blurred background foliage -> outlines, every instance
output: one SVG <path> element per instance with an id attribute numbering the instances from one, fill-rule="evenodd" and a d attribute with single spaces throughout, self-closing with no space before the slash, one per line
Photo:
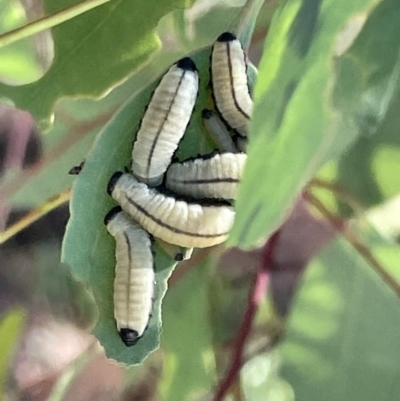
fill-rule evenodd
<path id="1" fill-rule="evenodd" d="M 0 246 L 0 399 L 13 400 L 212 400 L 228 371 L 255 277 L 265 263 L 265 237 L 279 225 L 279 238 L 269 275 L 269 289 L 258 309 L 243 351 L 242 367 L 225 400 L 324 400 L 341 401 L 398 400 L 399 389 L 399 293 L 395 290 L 400 278 L 398 237 L 400 232 L 398 111 L 399 9 L 395 0 L 309 0 L 252 2 L 255 9 L 262 4 L 259 13 L 245 14 L 245 0 L 143 2 L 114 0 L 70 21 L 0 49 L 0 165 L 1 169 L 0 224 L 5 230 L 35 212 L 40 219 Z M 142 365 L 125 368 L 105 358 L 104 351 L 90 332 L 99 316 L 89 285 L 76 282 L 68 266 L 60 263 L 61 242 L 69 216 L 67 204 L 49 212 L 42 206 L 71 188 L 75 178 L 66 173 L 93 152 L 95 138 L 133 94 L 147 87 L 177 58 L 210 45 L 223 28 L 240 25 L 242 39 L 250 43 L 249 58 L 260 70 L 260 80 L 255 88 L 256 108 L 249 150 L 251 161 L 238 204 L 239 221 L 234 234 L 236 245 L 250 245 L 258 237 L 261 247 L 251 251 L 219 248 L 197 251 L 191 260 L 177 265 L 162 306 L 163 326 L 160 349 L 151 354 Z M 79 2 L 75 1 L 0 0 L 0 34 Z M 362 250 L 330 224 L 308 200 L 319 200 L 364 246 Z M 376 261 L 393 281 L 388 283 L 373 266 Z M 306 202 L 299 192 L 311 178 Z M 261 199 L 260 219 L 253 213 Z"/>

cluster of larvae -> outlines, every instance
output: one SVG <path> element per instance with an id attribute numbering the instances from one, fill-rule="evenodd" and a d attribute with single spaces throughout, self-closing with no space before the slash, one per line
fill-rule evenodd
<path id="1" fill-rule="evenodd" d="M 179 248 L 187 248 L 186 254 L 178 251 L 175 256 L 176 260 L 189 259 L 192 249 L 209 247 L 225 241 L 234 222 L 235 213 L 232 206 L 247 158 L 244 150 L 253 102 L 249 94 L 246 57 L 240 43 L 232 33 L 223 33 L 213 45 L 211 64 L 211 80 L 215 105 L 223 121 L 211 110 L 203 110 L 204 124 L 221 152 L 180 162 L 172 162 L 172 158 L 188 126 L 198 93 L 199 81 L 197 69 L 193 61 L 187 57 L 180 60 L 169 69 L 155 90 L 141 122 L 132 151 L 132 174 L 117 172 L 110 179 L 107 190 L 119 205 L 111 210 L 105 217 L 105 223 L 109 233 L 116 239 L 116 264 L 114 290 L 114 312 L 117 325 L 122 341 L 128 346 L 134 345 L 145 332 L 151 313 L 155 278 L 152 247 L 153 237 Z M 227 126 L 235 132 L 234 136 L 230 135 Z"/>

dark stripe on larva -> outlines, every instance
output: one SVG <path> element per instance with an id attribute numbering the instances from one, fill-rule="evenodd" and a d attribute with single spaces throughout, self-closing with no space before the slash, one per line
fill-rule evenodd
<path id="1" fill-rule="evenodd" d="M 125 239 L 128 251 L 128 270 L 127 297 L 127 310 L 126 310 L 128 318 L 127 320 L 129 321 L 130 311 L 130 298 L 129 300 L 130 294 L 131 272 L 131 246 L 128 235 L 127 235 L 125 231 L 123 234 Z"/>
<path id="2" fill-rule="evenodd" d="M 172 179 L 171 181 L 176 183 L 185 184 L 202 184 L 221 183 L 237 183 L 241 182 L 237 179 L 231 178 L 211 178 L 213 179 L 209 179 L 195 180 L 197 179 L 190 180 L 186 180 Z"/>
<path id="3" fill-rule="evenodd" d="M 237 99 L 236 94 L 234 87 L 233 76 L 232 66 L 230 52 L 230 43 L 232 42 L 226 42 L 227 49 L 229 76 L 230 80 L 231 92 L 235 107 L 246 119 L 250 119 L 250 117 L 241 107 Z"/>
<path id="4" fill-rule="evenodd" d="M 183 70 L 182 76 L 181 76 L 173 97 L 166 114 L 160 127 L 157 133 L 151 148 L 147 162 L 146 175 L 149 175 L 150 168 L 151 162 L 153 155 L 157 142 L 165 124 L 168 119 L 171 109 L 175 101 L 177 94 L 182 82 L 187 70 Z"/>
<path id="5" fill-rule="evenodd" d="M 216 238 L 221 236 L 228 235 L 229 232 L 217 234 L 210 235 L 208 234 L 202 234 L 187 232 L 180 230 L 165 223 L 153 216 L 145 209 L 132 200 L 132 199 L 125 195 L 126 200 L 132 205 L 139 211 L 145 215 L 147 217 L 160 226 L 166 228 L 175 233 L 180 234 L 186 235 L 190 237 L 207 238 Z"/>

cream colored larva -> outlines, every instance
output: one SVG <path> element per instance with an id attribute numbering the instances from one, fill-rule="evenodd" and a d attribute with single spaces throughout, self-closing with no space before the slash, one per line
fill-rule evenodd
<path id="1" fill-rule="evenodd" d="M 140 182 L 131 175 L 118 172 L 112 176 L 108 185 L 108 192 L 133 219 L 140 224 L 143 228 L 154 236 L 172 244 L 188 248 L 204 248 L 224 242 L 227 238 L 234 221 L 235 213 L 232 207 L 224 203 L 210 206 L 178 200 L 171 196 L 166 196 L 154 188 L 150 188 L 145 184 Z"/>
<path id="2" fill-rule="evenodd" d="M 114 314 L 120 336 L 126 346 L 133 346 L 142 336 L 147 327 L 152 309 L 155 275 L 151 240 L 148 233 L 144 230 L 123 212 L 120 207 L 114 207 L 106 216 L 104 220 L 108 231 L 116 239 L 116 262 L 114 286 Z"/>
<path id="3" fill-rule="evenodd" d="M 246 152 L 247 150 L 248 142 L 248 138 L 246 137 L 241 137 L 240 135 L 236 135 L 238 136 L 234 137 L 234 142 L 238 151 L 242 152 Z"/>
<path id="4" fill-rule="evenodd" d="M 207 199 L 211 198 L 218 199 L 232 200 L 236 198 L 238 186 L 242 176 L 247 159 L 247 155 L 243 153 L 223 153 L 221 154 L 216 154 L 208 158 L 198 158 L 179 163 L 172 163 L 167 172 L 165 183 L 166 187 L 176 193 L 197 199 Z"/>
<path id="5" fill-rule="evenodd" d="M 233 153 L 237 152 L 237 148 L 227 128 L 216 113 L 212 110 L 204 109 L 202 112 L 203 122 L 205 127 L 207 131 L 219 150 L 222 152 L 228 152 Z"/>
<path id="6" fill-rule="evenodd" d="M 228 125 L 235 130 L 242 136 L 247 136 L 249 121 L 252 113 L 253 103 L 248 86 L 246 56 L 239 41 L 232 33 L 226 32 L 219 36 L 213 47 L 211 61 L 211 70 L 213 94 L 217 108 Z"/>
<path id="7" fill-rule="evenodd" d="M 197 98 L 199 80 L 196 66 L 190 58 L 186 57 L 180 60 L 169 69 L 160 82 L 154 93 L 143 118 L 132 150 L 132 172 L 139 180 L 153 186 L 158 185 L 162 182 L 163 176 L 180 141 L 183 136 L 190 119 Z"/>

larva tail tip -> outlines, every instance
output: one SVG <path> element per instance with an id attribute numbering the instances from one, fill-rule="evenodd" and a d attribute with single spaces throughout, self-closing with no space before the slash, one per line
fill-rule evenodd
<path id="1" fill-rule="evenodd" d="M 119 213 L 122 211 L 121 207 L 119 206 L 117 206 L 113 208 L 105 215 L 104 220 L 104 224 L 107 226 L 110 221 Z"/>
<path id="2" fill-rule="evenodd" d="M 119 330 L 120 337 L 124 343 L 127 347 L 130 347 L 136 344 L 140 338 L 141 338 L 136 330 L 134 330 L 127 328 L 123 328 Z"/>
<path id="3" fill-rule="evenodd" d="M 203 109 L 202 112 L 202 117 L 203 119 L 207 119 L 207 120 L 211 118 L 213 114 L 213 111 L 208 109 Z"/>
<path id="4" fill-rule="evenodd" d="M 117 182 L 119 179 L 123 174 L 124 173 L 117 171 L 119 172 L 115 172 L 110 179 L 107 186 L 107 192 L 110 196 L 111 195 Z"/>
<path id="5" fill-rule="evenodd" d="M 180 59 L 177 63 L 177 67 L 183 70 L 196 71 L 198 71 L 197 70 L 196 66 L 191 58 L 187 57 Z"/>
<path id="6" fill-rule="evenodd" d="M 233 41 L 237 39 L 235 35 L 229 32 L 225 32 L 221 34 L 217 39 L 218 42 L 228 42 Z"/>

